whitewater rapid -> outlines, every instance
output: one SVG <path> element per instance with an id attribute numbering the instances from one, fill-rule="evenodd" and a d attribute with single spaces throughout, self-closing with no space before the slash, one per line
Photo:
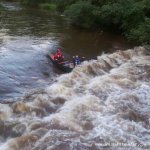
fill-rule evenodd
<path id="1" fill-rule="evenodd" d="M 101 150 L 105 149 L 116 150 L 129 149 L 133 150 L 150 149 L 150 60 L 149 49 L 142 47 L 136 47 L 136 48 L 123 51 L 119 50 L 112 54 L 104 54 L 97 57 L 97 60 L 84 61 L 80 66 L 76 67 L 71 73 L 62 75 L 51 85 L 44 90 L 29 94 L 21 98 L 20 101 L 8 104 L 0 104 L 0 150 L 76 150 Z"/>

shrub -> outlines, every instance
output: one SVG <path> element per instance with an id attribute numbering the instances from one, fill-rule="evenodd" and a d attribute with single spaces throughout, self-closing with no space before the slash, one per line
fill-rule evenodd
<path id="1" fill-rule="evenodd" d="M 150 18 L 145 18 L 145 21 L 140 24 L 139 24 L 137 28 L 134 28 L 130 30 L 129 34 L 127 34 L 127 37 L 131 40 L 137 41 L 138 43 L 149 44 L 150 44 Z"/>
<path id="2" fill-rule="evenodd" d="M 56 4 L 46 3 L 42 3 L 44 4 L 40 4 L 39 7 L 43 9 L 46 9 L 50 11 L 55 11 L 56 9 Z"/>
<path id="3" fill-rule="evenodd" d="M 64 12 L 66 8 L 77 1 L 78 0 L 51 0 L 51 2 L 56 4 L 57 6 L 57 10 L 60 12 Z"/>
<path id="4" fill-rule="evenodd" d="M 69 18 L 71 23 L 75 25 L 80 27 L 90 29 L 88 28 L 93 28 L 95 24 L 95 18 L 96 18 L 94 14 L 95 7 L 89 2 L 81 1 L 77 2 L 77 3 L 70 6 L 68 10 L 65 11 L 65 13 L 68 17 Z"/>

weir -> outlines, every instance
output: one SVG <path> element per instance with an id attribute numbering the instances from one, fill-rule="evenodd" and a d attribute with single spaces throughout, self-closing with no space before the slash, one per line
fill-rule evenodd
<path id="1" fill-rule="evenodd" d="M 107 148 L 112 149 L 120 148 L 137 149 L 150 148 L 149 124 L 150 90 L 150 56 L 144 53 L 148 50 L 143 47 L 137 47 L 135 48 L 124 51 L 120 51 L 110 54 L 104 54 L 97 57 L 97 60 L 86 61 L 74 69 L 71 73 L 62 75 L 58 77 L 56 82 L 45 88 L 44 92 L 40 93 L 35 93 L 29 98 L 24 99 L 24 101 L 19 101 L 9 105 L 5 104 L 1 104 L 1 111 L 0 120 L 6 130 L 0 130 L 1 134 L 1 144 L 0 149 L 5 150 L 13 149 L 14 150 L 24 149 L 39 150 L 59 149 L 61 148 L 66 150 L 75 149 L 99 149 L 107 147 Z"/>

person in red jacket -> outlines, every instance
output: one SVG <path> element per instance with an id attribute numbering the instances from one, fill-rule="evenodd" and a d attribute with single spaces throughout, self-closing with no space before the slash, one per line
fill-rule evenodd
<path id="1" fill-rule="evenodd" d="M 54 55 L 54 59 L 59 61 L 63 61 L 64 57 L 60 48 L 59 47 Z"/>

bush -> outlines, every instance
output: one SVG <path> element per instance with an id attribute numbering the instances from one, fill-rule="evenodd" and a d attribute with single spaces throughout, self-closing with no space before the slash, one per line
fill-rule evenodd
<path id="1" fill-rule="evenodd" d="M 64 12 L 66 8 L 77 1 L 78 0 L 51 0 L 51 2 L 56 4 L 57 6 L 57 10 L 60 12 Z"/>
<path id="2" fill-rule="evenodd" d="M 150 37 L 150 13 L 150 1 L 148 0 L 125 0 L 127 1 L 121 0 L 114 0 L 110 2 L 111 1 L 107 0 L 110 1 L 104 5 L 102 5 L 99 9 L 99 16 L 97 20 L 97 23 L 101 26 L 105 27 L 107 29 L 111 29 L 116 28 L 117 30 L 121 30 L 126 37 L 131 40 L 137 41 L 139 43 L 150 43 L 149 37 Z M 104 0 L 105 2 L 107 1 L 105 0 Z"/>
<path id="3" fill-rule="evenodd" d="M 66 16 L 70 19 L 71 24 L 73 24 L 80 27 L 88 29 L 91 28 L 93 28 L 95 24 L 95 18 L 96 18 L 94 14 L 95 7 L 89 2 L 80 1 L 78 2 L 77 3 L 70 6 L 68 10 L 65 11 Z"/>
<path id="4" fill-rule="evenodd" d="M 115 26 L 119 26 L 121 22 L 122 18 L 121 20 L 122 16 L 122 10 L 123 10 L 121 6 L 118 5 L 120 4 L 116 4 L 110 5 L 109 4 L 107 5 L 102 6 L 101 11 L 100 17 L 101 21 L 101 24 L 102 22 L 103 26 L 108 27 Z"/>
<path id="5" fill-rule="evenodd" d="M 143 23 L 139 24 L 137 28 L 134 28 L 130 30 L 129 34 L 127 34 L 127 36 L 130 40 L 134 40 L 138 42 L 138 43 L 149 44 L 150 44 L 150 18 L 145 18 L 145 21 Z"/>
<path id="6" fill-rule="evenodd" d="M 67 6 L 67 2 L 64 0 L 65 1 L 61 0 L 58 2 L 56 2 L 58 12 L 59 11 L 60 12 L 64 12 L 64 10 L 65 10 Z"/>
<path id="7" fill-rule="evenodd" d="M 56 9 L 56 4 L 44 3 L 42 4 L 40 4 L 39 7 L 43 9 L 45 9 L 51 11 L 55 11 Z"/>

